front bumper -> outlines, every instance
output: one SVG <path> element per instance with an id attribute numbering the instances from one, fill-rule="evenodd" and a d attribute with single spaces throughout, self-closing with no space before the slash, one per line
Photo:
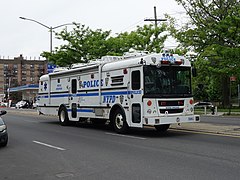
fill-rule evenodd
<path id="1" fill-rule="evenodd" d="M 187 116 L 167 116 L 149 117 L 145 117 L 143 123 L 144 121 L 143 125 L 148 125 L 152 126 L 164 124 L 172 124 L 187 123 L 200 122 L 200 116 L 198 115 L 189 115 Z"/>

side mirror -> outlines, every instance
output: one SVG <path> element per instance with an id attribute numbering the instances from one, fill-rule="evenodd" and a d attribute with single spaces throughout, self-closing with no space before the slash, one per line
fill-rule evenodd
<path id="1" fill-rule="evenodd" d="M 196 68 L 193 67 L 192 70 L 192 76 L 195 77 L 197 76 L 197 72 Z"/>
<path id="2" fill-rule="evenodd" d="M 2 110 L 0 112 L 0 116 L 5 115 L 7 112 L 8 111 Z"/>

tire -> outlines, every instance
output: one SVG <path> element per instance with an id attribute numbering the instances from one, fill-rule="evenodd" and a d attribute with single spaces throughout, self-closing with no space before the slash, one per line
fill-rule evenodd
<path id="1" fill-rule="evenodd" d="M 162 133 L 167 131 L 170 125 L 171 124 L 165 124 L 161 125 L 156 125 L 155 128 L 157 131 Z"/>
<path id="2" fill-rule="evenodd" d="M 0 143 L 0 147 L 4 147 L 7 146 L 8 140 L 8 135 L 7 135 L 4 142 Z"/>
<path id="3" fill-rule="evenodd" d="M 69 120 L 67 111 L 65 107 L 61 107 L 63 108 L 60 108 L 59 113 L 59 119 L 60 125 L 65 126 L 69 125 Z"/>
<path id="4" fill-rule="evenodd" d="M 122 134 L 127 133 L 127 132 L 129 128 L 129 127 L 126 121 L 126 117 L 124 112 L 120 109 L 117 109 L 114 113 L 111 120 L 113 127 L 115 131 L 116 132 L 120 134 Z"/>

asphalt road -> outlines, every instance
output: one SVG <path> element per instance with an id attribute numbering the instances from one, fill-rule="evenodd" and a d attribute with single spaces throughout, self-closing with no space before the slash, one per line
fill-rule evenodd
<path id="1" fill-rule="evenodd" d="M 112 179 L 116 180 L 121 179 L 136 179 L 140 180 L 161 179 L 178 179 L 190 180 L 205 179 L 217 180 L 226 179 L 230 180 L 239 179 L 240 175 L 240 138 L 236 137 L 228 137 L 190 132 L 185 132 L 170 130 L 165 134 L 160 134 L 152 129 L 132 129 L 128 135 L 121 135 L 115 134 L 108 126 L 79 125 L 75 125 L 67 127 L 63 127 L 58 124 L 56 117 L 50 117 L 19 114 L 9 114 L 3 116 L 8 126 L 9 136 L 9 143 L 7 147 L 0 149 L 0 179 L 15 180 L 23 179 L 26 180 L 79 179 Z"/>

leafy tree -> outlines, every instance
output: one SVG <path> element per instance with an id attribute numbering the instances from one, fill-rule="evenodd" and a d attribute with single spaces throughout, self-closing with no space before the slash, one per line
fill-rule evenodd
<path id="1" fill-rule="evenodd" d="M 181 29 L 173 28 L 173 24 L 172 22 L 171 31 L 173 36 L 180 42 L 182 46 L 192 49 L 199 54 L 197 61 L 200 61 L 198 65 L 204 65 L 208 60 L 208 64 L 204 67 L 208 70 L 208 74 L 203 74 L 208 76 L 211 81 L 208 88 L 209 92 L 219 92 L 212 89 L 211 84 L 221 84 L 222 102 L 223 106 L 229 105 L 229 77 L 233 75 L 240 77 L 240 65 L 239 61 L 240 57 L 240 5 L 239 0 L 175 0 L 184 7 L 191 20 Z"/>
<path id="2" fill-rule="evenodd" d="M 159 28 L 152 25 L 145 25 L 142 27 L 138 26 L 136 31 L 120 33 L 115 37 L 110 36 L 111 31 L 104 31 L 100 29 L 92 30 L 84 25 L 77 25 L 70 33 L 64 30 L 57 34 L 56 35 L 58 39 L 61 39 L 68 43 L 56 48 L 53 53 L 47 52 L 43 52 L 42 56 L 47 58 L 51 62 L 58 65 L 62 66 L 66 66 L 75 63 L 82 63 L 86 62 L 91 59 L 97 59 L 103 56 L 108 55 L 123 55 L 124 52 L 128 52 L 132 48 L 136 50 L 154 52 L 159 52 L 162 48 L 167 35 L 161 35 L 166 29 L 166 24 L 162 24 Z"/>
<path id="3" fill-rule="evenodd" d="M 165 30 L 166 32 L 166 24 L 164 23 L 160 26 L 155 27 L 155 26 L 151 24 L 149 25 L 145 25 L 142 27 L 138 26 L 136 31 L 132 31 L 129 35 L 126 40 L 130 48 L 133 48 L 137 50 L 152 52 L 160 52 L 163 47 L 163 44 L 167 37 L 167 34 L 163 35 L 162 34 Z"/>
<path id="4" fill-rule="evenodd" d="M 94 31 L 84 25 L 78 25 L 76 24 L 74 29 L 70 33 L 66 30 L 62 30 L 61 32 L 56 34 L 57 38 L 66 42 L 68 43 L 60 46 L 61 47 L 56 47 L 54 52 L 53 53 L 49 52 L 43 52 L 41 56 L 45 57 L 51 62 L 57 65 L 64 66 L 70 65 L 74 63 L 82 63 L 86 62 L 91 59 L 94 59 L 99 58 L 107 53 L 107 45 L 106 41 L 110 34 L 110 31 L 103 31 L 100 29 L 98 29 Z"/>

